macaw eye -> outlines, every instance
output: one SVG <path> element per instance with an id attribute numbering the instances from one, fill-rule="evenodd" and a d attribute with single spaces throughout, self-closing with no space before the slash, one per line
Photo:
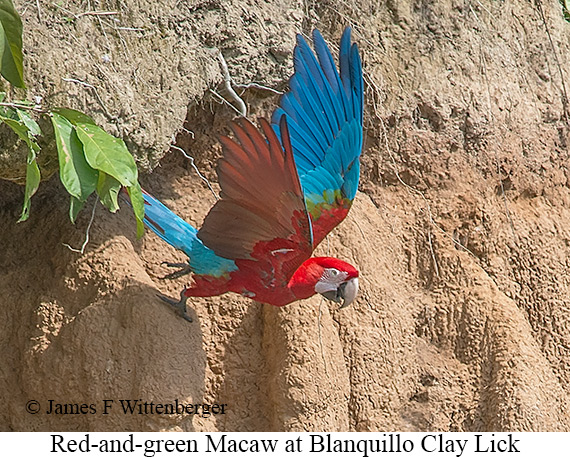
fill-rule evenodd
<path id="1" fill-rule="evenodd" d="M 342 272 L 335 268 L 326 268 L 321 278 L 323 281 L 336 284 L 337 283 L 341 280 L 343 279 Z"/>

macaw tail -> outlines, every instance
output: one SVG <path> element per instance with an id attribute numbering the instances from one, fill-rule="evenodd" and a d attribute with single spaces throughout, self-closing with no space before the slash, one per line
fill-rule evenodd
<path id="1" fill-rule="evenodd" d="M 169 209 L 157 199 L 143 190 L 143 194 L 145 207 L 144 223 L 162 239 L 174 247 L 184 252 L 189 255 L 188 249 L 192 244 L 192 240 L 196 238 L 197 230 Z"/>
<path id="2" fill-rule="evenodd" d="M 233 261 L 218 256 L 196 237 L 198 230 L 178 216 L 158 200 L 143 190 L 145 209 L 144 223 L 162 239 L 172 246 L 184 252 L 189 258 L 188 264 L 192 273 L 216 278 L 220 278 L 237 269 Z"/>

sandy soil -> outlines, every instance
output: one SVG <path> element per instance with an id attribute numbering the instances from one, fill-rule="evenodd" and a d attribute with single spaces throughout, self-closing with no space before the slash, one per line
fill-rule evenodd
<path id="1" fill-rule="evenodd" d="M 221 48 L 236 83 L 258 82 L 282 91 L 290 74 L 295 32 L 319 28 L 333 46 L 349 22 L 363 55 L 367 91 L 366 124 L 361 187 L 349 216 L 321 245 L 318 251 L 348 260 L 361 270 L 361 295 L 351 308 L 342 310 L 318 297 L 278 309 L 232 295 L 191 301 L 194 324 L 182 320 L 154 296 L 158 291 L 176 297 L 185 280 L 165 281 L 162 261 L 184 261 L 184 257 L 150 233 L 136 241 L 133 217 L 126 207 L 113 216 L 98 205 L 85 254 L 72 253 L 63 243 L 80 248 L 95 202 L 91 202 L 74 227 L 67 220 L 67 196 L 56 178 L 43 183 L 27 223 L 16 224 L 23 192 L 18 185 L 0 180 L 0 403 L 0 430 L 362 430 L 443 431 L 570 430 L 570 261 L 569 114 L 565 96 L 570 56 L 570 24 L 564 22 L 558 3 L 440 1 L 356 2 L 260 2 L 244 1 L 91 2 L 93 10 L 121 11 L 114 23 L 89 15 L 65 22 L 59 9 L 42 3 L 42 21 L 30 3 L 24 14 L 30 94 L 85 110 L 114 133 L 125 136 L 143 167 L 153 168 L 173 140 L 194 156 L 197 167 L 215 185 L 215 164 L 220 152 L 216 137 L 235 113 L 207 90 L 220 90 L 221 70 L 209 47 Z M 142 185 L 194 225 L 200 225 L 214 198 L 187 159 L 175 152 L 166 155 L 154 171 L 142 177 Z M 205 416 L 101 414 L 103 399 L 227 404 L 226 414 Z M 244 95 L 252 118 L 270 113 L 279 99 L 269 92 L 249 89 Z M 98 412 L 73 415 L 44 414 L 49 401 L 94 404 Z M 84 80 L 97 87 L 102 106 L 93 90 L 63 81 L 64 77 Z M 42 413 L 30 416 L 24 407 L 31 398 L 41 402 Z M 61 4 L 78 14 L 72 1 Z M 110 52 L 111 64 L 99 60 Z"/>

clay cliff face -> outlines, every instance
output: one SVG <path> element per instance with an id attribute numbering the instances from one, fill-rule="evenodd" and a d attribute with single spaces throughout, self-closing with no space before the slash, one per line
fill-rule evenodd
<path id="1" fill-rule="evenodd" d="M 143 167 L 151 170 L 174 140 L 192 155 L 199 170 L 216 186 L 217 134 L 226 132 L 234 111 L 208 90 L 218 91 L 222 76 L 214 47 L 222 51 L 235 84 L 259 83 L 283 91 L 291 72 L 294 35 L 317 27 L 334 47 L 346 25 L 352 25 L 363 56 L 366 87 L 365 139 L 360 190 L 348 218 L 318 247 L 318 253 L 337 256 L 360 267 L 362 292 L 354 306 L 344 310 L 317 297 L 278 309 L 231 294 L 190 301 L 194 323 L 189 324 L 156 298 L 157 291 L 176 297 L 186 280 L 165 281 L 162 262 L 186 259 L 151 233 L 136 241 L 133 217 L 127 208 L 112 216 L 98 204 L 84 255 L 65 246 L 81 247 L 95 201 L 89 203 L 74 227 L 67 219 L 67 195 L 55 177 L 42 184 L 28 222 L 16 224 L 23 193 L 18 185 L 0 180 L 0 377 L 0 430 L 410 430 L 496 431 L 507 430 L 569 431 L 570 331 L 570 211 L 567 86 L 570 55 L 570 29 L 557 2 L 428 1 L 278 2 L 231 1 L 171 2 L 100 1 L 92 9 L 117 12 L 113 19 L 83 14 L 73 2 L 38 9 L 15 2 L 23 16 L 29 94 L 42 96 L 46 102 L 85 110 L 112 133 L 123 136 Z M 215 199 L 187 159 L 172 151 L 141 184 L 188 221 L 198 226 Z M 104 399 L 227 404 L 225 413 L 203 417 L 196 415 L 123 414 L 118 407 L 102 415 Z M 253 118 L 270 114 L 279 97 L 265 90 L 247 89 L 243 95 Z M 69 415 L 45 414 L 50 402 L 95 404 L 96 413 Z M 6 178 L 17 176 L 17 154 L 0 154 Z M 25 412 L 26 401 L 39 400 L 42 410 L 34 416 Z M 91 89 L 61 79 L 79 79 L 97 88 Z"/>

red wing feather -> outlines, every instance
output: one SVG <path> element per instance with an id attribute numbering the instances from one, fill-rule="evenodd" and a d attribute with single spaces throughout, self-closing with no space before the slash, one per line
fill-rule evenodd
<path id="1" fill-rule="evenodd" d="M 233 260 L 254 258 L 260 255 L 255 248 L 271 241 L 272 253 L 282 249 L 298 251 L 298 261 L 289 261 L 287 270 L 297 267 L 312 254 L 311 228 L 302 190 L 297 173 L 285 119 L 281 122 L 281 132 L 284 149 L 268 121 L 260 120 L 264 136 L 244 117 L 240 122 L 231 123 L 236 140 L 221 136 L 224 155 L 218 166 L 218 175 L 221 188 L 221 199 L 211 209 L 197 235 L 199 239 L 219 256 Z M 273 255 L 269 251 L 266 256 Z"/>

